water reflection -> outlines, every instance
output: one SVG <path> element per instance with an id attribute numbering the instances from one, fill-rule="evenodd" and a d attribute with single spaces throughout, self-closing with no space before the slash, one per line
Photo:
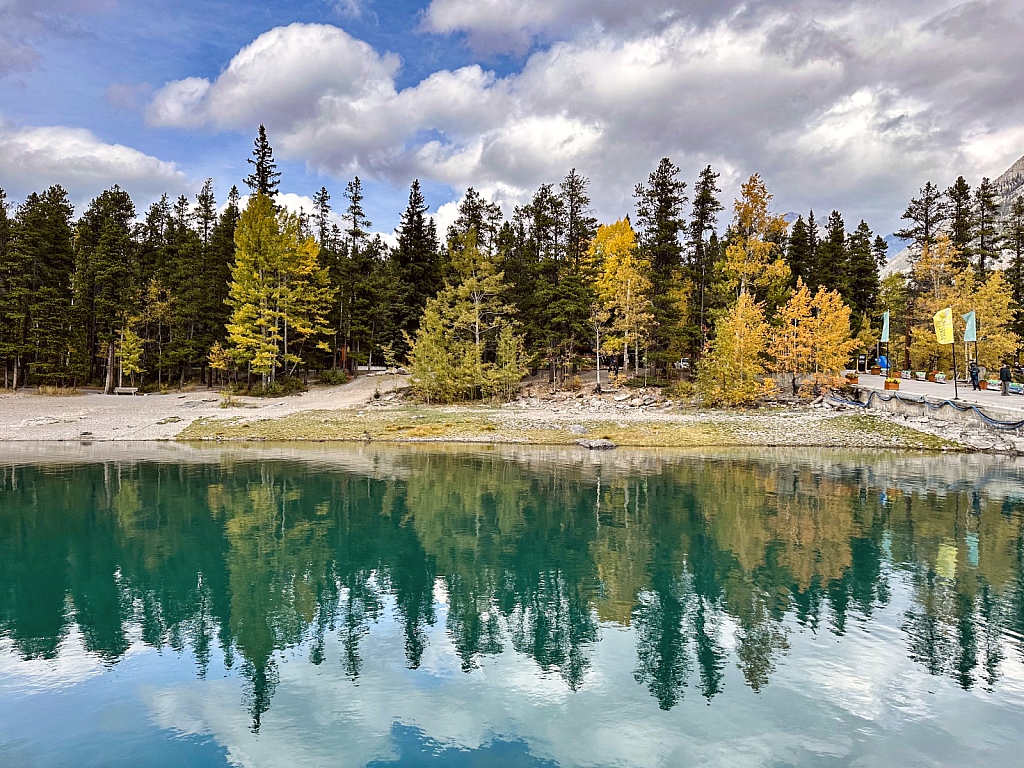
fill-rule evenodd
<path id="1" fill-rule="evenodd" d="M 726 667 L 735 664 L 748 688 L 760 692 L 786 663 L 794 631 L 842 637 L 889 604 L 896 587 L 910 595 L 902 620 L 904 653 L 933 675 L 947 676 L 964 689 L 997 689 L 1007 653 L 1024 656 L 1024 500 L 1011 489 L 1024 487 L 1024 476 L 1010 464 L 972 465 L 967 481 L 961 459 L 815 456 L 623 456 L 587 464 L 495 453 L 359 450 L 312 462 L 228 452 L 194 461 L 119 460 L 46 464 L 12 460 L 0 466 L 0 632 L 22 659 L 55 659 L 72 630 L 88 651 L 110 665 L 122 660 L 137 635 L 146 646 L 192 652 L 203 678 L 215 654 L 243 677 L 243 701 L 257 733 L 280 684 L 279 651 L 300 648 L 311 665 L 325 664 L 327 642 L 338 642 L 345 676 L 358 685 L 377 622 L 391 611 L 403 629 L 406 666 L 416 671 L 439 620 L 466 674 L 473 674 L 483 659 L 511 648 L 572 691 L 586 687 L 596 646 L 611 626 L 628 627 L 635 637 L 635 679 L 664 711 L 679 705 L 690 689 L 710 703 L 725 692 Z M 501 742 L 492 748 L 512 754 L 518 747 Z"/>

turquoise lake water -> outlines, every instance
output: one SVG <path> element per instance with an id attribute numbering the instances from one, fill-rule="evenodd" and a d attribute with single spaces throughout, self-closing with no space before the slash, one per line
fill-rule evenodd
<path id="1" fill-rule="evenodd" d="M 486 447 L 87 445 L 1 444 L 0 449 L 0 766 L 515 766 L 1019 766 L 1024 752 L 1024 462 L 988 456 L 776 450 L 699 453 Z"/>

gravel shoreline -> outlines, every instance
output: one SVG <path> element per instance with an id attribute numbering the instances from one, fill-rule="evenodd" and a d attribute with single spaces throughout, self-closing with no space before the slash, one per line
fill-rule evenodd
<path id="1" fill-rule="evenodd" d="M 251 398 L 234 398 L 233 407 L 223 407 L 219 393 L 204 390 L 133 397 L 92 394 L 64 397 L 42 396 L 25 392 L 0 394 L 0 441 L 323 440 L 370 440 L 382 442 L 434 442 L 572 444 L 579 438 L 605 438 L 629 447 L 700 446 L 744 446 L 923 449 L 1024 455 L 1024 436 L 981 433 L 934 418 L 917 418 L 864 410 L 820 400 L 812 404 L 789 404 L 755 409 L 697 410 L 663 398 L 656 389 L 595 394 L 526 392 L 518 401 L 501 406 L 429 406 L 406 403 L 394 389 L 405 384 L 403 377 L 363 377 L 345 386 L 316 388 L 302 395 L 268 401 Z"/>

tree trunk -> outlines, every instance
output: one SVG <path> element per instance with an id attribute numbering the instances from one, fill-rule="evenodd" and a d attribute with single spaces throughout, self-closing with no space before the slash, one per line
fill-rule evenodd
<path id="1" fill-rule="evenodd" d="M 115 347 L 113 339 L 108 340 L 107 361 L 107 365 L 104 390 L 104 394 L 114 394 L 114 381 L 113 377 L 115 357 Z"/>

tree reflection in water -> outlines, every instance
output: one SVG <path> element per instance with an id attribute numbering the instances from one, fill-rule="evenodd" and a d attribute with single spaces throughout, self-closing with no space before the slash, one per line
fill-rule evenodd
<path id="1" fill-rule="evenodd" d="M 280 680 L 275 652 L 303 645 L 312 664 L 324 664 L 331 637 L 340 644 L 340 661 L 348 678 L 358 682 L 374 625 L 390 607 L 403 627 L 407 667 L 418 669 L 439 615 L 463 670 L 471 674 L 483 658 L 513 648 L 575 691 L 585 685 L 602 625 L 630 627 L 636 644 L 635 678 L 665 710 L 678 704 L 690 684 L 709 702 L 724 691 L 726 666 L 735 663 L 754 692 L 769 684 L 796 632 L 844 634 L 890 603 L 897 584 L 911 596 L 902 620 L 907 654 L 932 674 L 951 677 L 964 689 L 997 687 L 1006 649 L 1021 654 L 1024 634 L 1024 516 L 1019 498 L 949 482 L 937 490 L 902 482 L 898 471 L 821 456 L 814 460 L 679 457 L 636 467 L 524 463 L 498 455 L 393 451 L 364 471 L 286 460 L 222 460 L 183 464 L 146 461 L 0 466 L 0 629 L 23 659 L 54 659 L 75 624 L 88 651 L 113 664 L 126 654 L 134 631 L 147 646 L 191 649 L 203 677 L 216 650 L 230 669 L 239 657 L 244 699 L 257 732 Z"/>

